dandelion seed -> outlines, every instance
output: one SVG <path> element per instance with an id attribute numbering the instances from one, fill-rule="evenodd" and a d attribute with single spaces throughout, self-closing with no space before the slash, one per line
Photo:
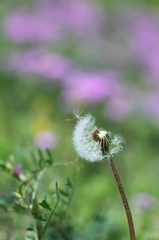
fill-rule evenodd
<path id="1" fill-rule="evenodd" d="M 79 155 L 81 157 L 88 161 L 92 162 L 99 161 L 103 160 L 104 158 L 108 158 L 114 154 L 124 149 L 123 148 L 122 143 L 124 143 L 122 136 L 118 135 L 113 135 L 112 133 L 102 129 L 97 128 L 95 124 L 95 119 L 91 114 L 87 114 L 83 116 L 80 115 L 82 114 L 74 113 L 77 119 L 78 119 L 73 134 L 73 141 L 75 149 Z"/>

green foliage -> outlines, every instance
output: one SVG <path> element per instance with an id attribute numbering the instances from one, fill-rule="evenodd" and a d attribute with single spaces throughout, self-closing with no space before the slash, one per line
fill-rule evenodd
<path id="1" fill-rule="evenodd" d="M 34 233 L 34 229 L 31 227 L 29 227 L 25 230 L 29 231 L 33 231 Z"/>
<path id="2" fill-rule="evenodd" d="M 37 220 L 42 221 L 48 221 L 44 218 L 43 217 L 43 216 L 35 212 L 32 212 L 33 217 Z"/>
<path id="3" fill-rule="evenodd" d="M 110 222 L 108 218 L 98 215 L 96 215 L 85 225 L 83 230 L 77 234 L 76 240 L 106 240 L 104 239 L 110 240 L 115 239 L 122 240 L 122 235 L 120 232 L 120 231 L 117 226 L 113 226 L 115 225 L 111 222 Z"/>
<path id="4" fill-rule="evenodd" d="M 125 35 L 130 22 L 125 22 L 126 15 L 130 16 L 131 20 L 140 17 L 138 13 L 143 11 L 144 21 L 147 25 L 146 16 L 150 14 L 150 19 L 157 18 L 159 6 L 159 1 L 155 0 L 123 1 L 101 0 L 96 2 L 106 13 L 106 22 L 101 39 L 96 36 L 84 34 L 79 37 L 70 36 L 63 39 L 57 44 L 53 43 L 46 44 L 28 43 L 18 43 L 12 42 L 4 36 L 4 32 L 0 34 L 1 65 L 0 70 L 0 187 L 0 239 L 5 240 L 39 240 L 42 235 L 42 240 L 83 240 L 121 240 L 128 240 L 127 224 L 125 220 L 124 210 L 117 191 L 108 162 L 95 163 L 91 164 L 78 159 L 73 149 L 71 139 L 75 122 L 73 118 L 72 110 L 79 108 L 96 116 L 98 125 L 108 130 L 121 134 L 126 141 L 125 152 L 120 154 L 118 159 L 115 159 L 131 208 L 138 240 L 159 240 L 158 225 L 159 194 L 158 187 L 158 172 L 159 166 L 158 155 L 159 129 L 158 118 L 144 113 L 146 105 L 128 115 L 127 119 L 116 122 L 108 119 L 105 108 L 109 100 L 109 96 L 100 103 L 88 103 L 84 101 L 77 103 L 73 101 L 68 106 L 63 99 L 62 81 L 54 79 L 46 79 L 42 77 L 25 74 L 18 74 L 9 70 L 6 60 L 10 54 L 38 48 L 43 50 L 48 49 L 48 53 L 66 54 L 66 56 L 71 58 L 72 69 L 71 74 L 82 68 L 87 71 L 97 71 L 102 69 L 119 73 L 120 81 L 124 80 L 124 95 L 138 99 L 136 103 L 142 101 L 147 102 L 147 97 L 157 93 L 157 89 L 150 88 L 155 82 L 147 84 L 148 79 L 147 68 L 142 68 L 141 63 L 135 63 L 133 49 L 130 35 Z M 35 135 L 42 131 L 56 132 L 58 142 L 54 149 L 36 150 Z M 35 6 L 33 1 L 2 0 L 0 9 L 2 24 L 4 19 L 19 8 L 23 2 L 30 12 Z M 143 193 L 145 192 L 154 197 L 154 202 L 147 208 L 142 206 L 135 198 L 136 193 Z M 21 172 L 15 175 L 14 171 L 17 163 L 22 166 Z M 126 46 L 125 41 L 130 47 L 130 52 L 124 52 L 120 46 Z M 116 101 L 116 90 L 109 88 L 108 95 L 113 94 Z M 137 88 L 136 95 L 132 96 L 133 88 Z M 126 56 L 133 52 L 133 59 Z M 78 97 L 78 91 L 71 93 Z M 157 33 L 157 20 L 155 27 Z M 150 24 L 149 29 L 153 31 Z M 72 119 L 70 122 L 65 119 Z M 153 109 L 158 109 L 157 105 Z M 157 51 L 155 55 L 157 60 Z"/>
<path id="5" fill-rule="evenodd" d="M 28 232 L 34 232 L 39 236 L 39 240 L 43 238 L 47 232 L 47 228 L 49 228 L 52 224 L 55 226 L 60 223 L 66 214 L 69 207 L 69 204 L 71 200 L 72 196 L 73 185 L 69 179 L 67 179 L 64 189 L 59 188 L 58 181 L 55 182 L 55 186 L 53 192 L 47 193 L 47 201 L 45 196 L 40 202 L 38 199 L 41 198 L 38 193 L 39 192 L 38 187 L 40 183 L 42 177 L 48 169 L 53 166 L 53 158 L 51 153 L 49 149 L 46 149 L 46 152 L 42 151 L 38 149 L 38 155 L 32 154 L 31 156 L 38 164 L 36 168 L 34 166 L 34 170 L 30 169 L 29 173 L 22 177 L 21 176 L 22 173 L 20 171 L 19 176 L 13 174 L 13 171 L 15 162 L 10 163 L 1 161 L 1 168 L 5 170 L 7 169 L 6 173 L 11 174 L 11 177 L 14 177 L 20 182 L 17 190 L 12 192 L 12 197 L 0 197 L 0 208 L 7 212 L 10 208 L 18 214 L 28 215 L 33 217 L 37 223 L 32 225 L 33 227 L 26 227 L 27 235 L 26 239 L 34 239 L 35 237 Z M 38 222 L 42 222 L 42 226 L 40 223 L 40 226 Z M 9 170 L 12 169 L 12 171 Z"/>
<path id="6" fill-rule="evenodd" d="M 48 203 L 44 200 L 43 199 L 41 203 L 38 204 L 41 206 L 46 209 L 50 210 L 51 211 L 52 210 Z"/>

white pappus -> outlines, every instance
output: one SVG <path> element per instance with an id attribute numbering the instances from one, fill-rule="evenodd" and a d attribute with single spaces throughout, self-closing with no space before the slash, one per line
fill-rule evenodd
<path id="1" fill-rule="evenodd" d="M 76 151 L 80 157 L 86 160 L 91 162 L 100 161 L 111 156 L 124 149 L 122 145 L 124 141 L 121 135 L 113 135 L 112 133 L 102 129 L 97 128 L 95 125 L 95 119 L 91 114 L 87 114 L 83 116 L 80 115 L 75 113 L 75 115 L 77 119 L 77 123 L 74 130 L 73 135 L 73 143 Z"/>

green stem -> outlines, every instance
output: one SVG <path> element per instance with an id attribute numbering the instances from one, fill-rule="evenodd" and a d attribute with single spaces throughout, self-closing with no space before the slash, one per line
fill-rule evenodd
<path id="1" fill-rule="evenodd" d="M 120 179 L 117 169 L 115 165 L 113 157 L 112 156 L 109 158 L 112 170 L 117 183 L 120 194 L 124 205 L 125 210 L 127 217 L 129 229 L 130 236 L 130 240 L 134 240 L 136 239 L 135 237 L 135 233 L 133 221 L 130 209 L 125 193 L 121 182 Z"/>
<path id="2" fill-rule="evenodd" d="M 52 211 L 51 212 L 51 213 L 44 227 L 40 237 L 39 240 L 41 240 L 49 224 L 52 217 L 59 202 L 59 194 L 57 197 L 57 201 Z"/>

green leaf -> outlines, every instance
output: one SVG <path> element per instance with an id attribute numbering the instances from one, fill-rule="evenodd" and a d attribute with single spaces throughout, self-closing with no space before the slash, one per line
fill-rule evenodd
<path id="1" fill-rule="evenodd" d="M 51 162 L 53 159 L 52 155 L 49 149 L 47 147 L 46 152 L 48 156 L 50 160 L 51 158 Z"/>
<path id="2" fill-rule="evenodd" d="M 35 232 L 33 228 L 31 227 L 29 227 L 25 230 L 27 231 L 31 231 Z"/>
<path id="3" fill-rule="evenodd" d="M 69 178 L 67 178 L 66 187 L 73 188 L 73 186 Z"/>
<path id="4" fill-rule="evenodd" d="M 41 169 L 43 166 L 44 159 L 42 150 L 40 149 L 38 149 L 38 153 L 40 158 L 39 159 L 39 165 Z"/>
<path id="5" fill-rule="evenodd" d="M 23 189 L 26 184 L 24 181 L 23 183 L 21 183 L 18 189 L 19 194 L 22 196 L 23 196 Z"/>
<path id="6" fill-rule="evenodd" d="M 43 216 L 35 212 L 32 212 L 33 217 L 38 220 L 41 221 L 45 221 L 47 220 L 43 218 Z"/>
<path id="7" fill-rule="evenodd" d="M 14 205 L 13 208 L 16 212 L 25 214 L 26 213 L 28 212 L 28 208 L 25 207 L 20 205 Z"/>
<path id="8" fill-rule="evenodd" d="M 52 164 L 52 160 L 51 159 L 47 159 L 46 161 L 45 159 L 45 163 L 48 167 L 49 166 Z"/>
<path id="9" fill-rule="evenodd" d="M 0 167 L 5 168 L 6 168 L 6 163 L 4 161 L 0 160 Z"/>
<path id="10" fill-rule="evenodd" d="M 65 197 L 68 197 L 70 195 L 68 193 L 62 190 L 60 190 L 60 194 Z"/>
<path id="11" fill-rule="evenodd" d="M 41 203 L 38 204 L 41 206 L 46 209 L 50 210 L 51 211 L 52 210 L 48 203 L 44 200 L 43 199 Z"/>
<path id="12" fill-rule="evenodd" d="M 42 150 L 40 149 L 38 149 L 38 153 L 41 159 L 44 159 Z"/>
<path id="13" fill-rule="evenodd" d="M 43 160 L 44 162 L 43 158 L 40 158 L 39 160 L 39 164 L 40 168 L 43 168 Z"/>
<path id="14" fill-rule="evenodd" d="M 30 154 L 32 159 L 35 164 L 37 164 L 37 159 L 34 153 L 35 152 L 31 152 Z"/>
<path id="15" fill-rule="evenodd" d="M 22 195 L 18 192 L 14 191 L 13 194 L 15 198 L 19 200 L 20 199 L 22 199 Z"/>

